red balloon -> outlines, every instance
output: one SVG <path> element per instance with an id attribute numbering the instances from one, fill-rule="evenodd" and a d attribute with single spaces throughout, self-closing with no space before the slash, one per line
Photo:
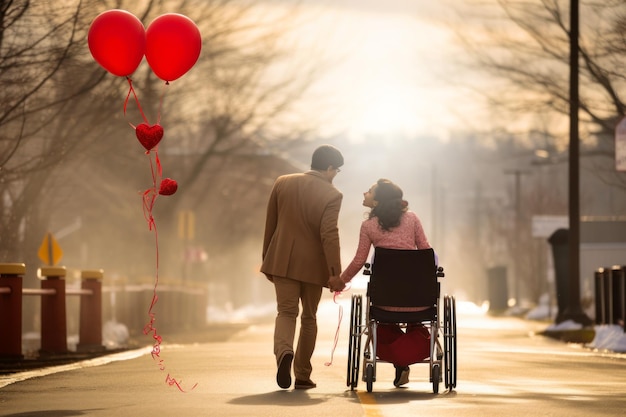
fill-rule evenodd
<path id="1" fill-rule="evenodd" d="M 184 15 L 173 13 L 169 13 L 157 17 L 148 27 L 146 31 L 146 60 L 156 75 L 164 81 L 172 81 L 179 78 L 195 65 L 201 50 L 201 38 L 200 31 L 192 20 Z"/>
<path id="2" fill-rule="evenodd" d="M 112 9 L 99 14 L 91 24 L 88 35 L 88 45 L 93 58 L 105 69 L 116 76 L 130 76 L 139 65 L 145 53 L 146 41 L 145 28 L 139 19 L 129 12 L 117 9 Z"/>

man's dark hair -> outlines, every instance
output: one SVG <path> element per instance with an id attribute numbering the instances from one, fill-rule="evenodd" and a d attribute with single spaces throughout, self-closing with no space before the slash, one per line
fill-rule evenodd
<path id="1" fill-rule="evenodd" d="M 311 169 L 313 170 L 322 171 L 326 170 L 330 165 L 334 168 L 339 168 L 344 164 L 344 160 L 342 154 L 338 149 L 331 145 L 320 145 L 314 152 L 312 156 Z"/>

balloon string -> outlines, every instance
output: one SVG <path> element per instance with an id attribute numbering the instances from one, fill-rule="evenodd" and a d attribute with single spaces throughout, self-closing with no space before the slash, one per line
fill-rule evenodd
<path id="1" fill-rule="evenodd" d="M 155 158 L 155 162 L 157 166 L 157 171 L 155 172 L 154 164 L 151 155 L 151 151 L 145 151 L 149 158 L 152 180 L 152 187 L 145 190 L 143 194 L 143 206 L 144 216 L 148 223 L 149 231 L 156 227 L 152 212 L 158 195 L 157 188 L 157 178 L 160 183 L 162 175 L 162 169 L 158 154 L 158 145 L 154 148 Z M 157 252 L 157 271 L 158 269 L 158 250 Z"/>
<path id="2" fill-rule="evenodd" d="M 335 351 L 337 346 L 339 335 L 341 323 L 343 315 L 343 306 L 337 302 L 337 298 L 341 295 L 342 291 L 335 291 L 333 297 L 333 302 L 339 306 L 338 317 L 338 323 L 335 334 L 333 346 L 331 351 L 330 360 L 329 362 L 325 362 L 323 365 L 328 366 L 332 365 Z"/>
<path id="3" fill-rule="evenodd" d="M 148 121 L 144 113 L 135 90 L 132 84 L 132 79 L 127 76 L 126 78 L 129 85 L 129 90 L 126 98 L 124 102 L 123 111 L 125 117 L 126 117 L 127 107 L 130 98 L 131 92 L 133 95 L 139 111 L 145 123 L 149 125 Z M 135 126 L 129 121 L 131 127 L 135 128 Z"/>
<path id="4" fill-rule="evenodd" d="M 182 380 L 178 381 L 174 378 L 173 378 L 168 374 L 166 377 L 166 383 L 171 386 L 174 385 L 182 392 L 187 392 L 182 387 L 181 388 Z M 192 390 L 196 388 L 198 384 L 199 383 L 195 383 L 191 388 L 190 390 Z"/>
<path id="5" fill-rule="evenodd" d="M 155 284 L 154 284 L 152 301 L 148 310 L 148 314 L 150 318 L 149 322 L 145 326 L 143 331 L 147 336 L 150 332 L 155 342 L 151 354 L 153 359 L 158 362 L 160 371 L 165 369 L 164 361 L 160 357 L 162 338 L 155 327 L 156 315 L 153 310 L 158 300 L 157 290 L 159 278 L 159 256 L 158 233 L 155 221 L 152 212 L 158 195 L 156 191 L 156 182 L 157 178 L 151 156 L 150 151 L 146 151 L 150 161 L 150 166 L 153 184 L 152 187 L 144 191 L 143 196 L 143 206 L 144 216 L 148 223 L 149 230 L 154 231 L 155 236 L 156 258 Z"/>
<path id="6" fill-rule="evenodd" d="M 155 284 L 154 284 L 152 300 L 148 310 L 149 322 L 144 326 L 143 333 L 146 335 L 151 334 L 154 340 L 154 344 L 151 353 L 152 358 L 156 361 L 160 370 L 165 370 L 165 361 L 160 357 L 161 352 L 162 336 L 159 334 L 155 325 L 156 319 L 156 314 L 153 310 L 158 301 L 157 289 L 159 280 L 159 254 L 158 233 L 155 220 L 152 213 L 158 195 L 157 188 L 157 180 L 160 184 L 162 177 L 162 168 L 156 147 L 154 150 L 155 158 L 155 162 L 153 163 L 150 150 L 145 153 L 149 156 L 152 179 L 152 187 L 145 190 L 143 194 L 143 207 L 144 215 L 148 223 L 149 230 L 154 231 L 155 239 L 156 261 Z M 168 373 L 166 377 L 165 382 L 170 386 L 176 386 L 182 392 L 187 392 L 182 387 L 182 380 L 178 381 Z M 190 390 L 195 389 L 198 384 L 195 383 Z"/>
<path id="7" fill-rule="evenodd" d="M 164 99 L 164 97 L 167 91 L 167 87 L 169 86 L 169 82 L 165 82 L 164 86 L 159 102 L 159 106 L 157 115 L 157 119 L 156 124 L 160 124 L 161 118 L 161 112 Z"/>
<path id="8" fill-rule="evenodd" d="M 158 144 L 157 147 L 153 148 L 155 149 L 155 160 L 157 168 L 158 177 L 159 185 L 162 180 L 162 165 L 160 161 L 160 159 L 158 155 Z M 156 191 L 156 182 L 155 184 L 155 193 Z"/>

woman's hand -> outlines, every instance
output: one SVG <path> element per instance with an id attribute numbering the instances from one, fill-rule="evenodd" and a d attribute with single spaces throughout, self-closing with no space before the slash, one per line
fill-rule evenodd
<path id="1" fill-rule="evenodd" d="M 331 292 L 339 292 L 343 290 L 345 288 L 346 284 L 341 280 L 339 276 L 335 275 L 330 277 L 328 282 L 328 286 Z"/>

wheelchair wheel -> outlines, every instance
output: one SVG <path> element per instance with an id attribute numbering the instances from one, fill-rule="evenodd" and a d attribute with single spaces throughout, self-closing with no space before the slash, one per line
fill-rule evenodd
<path id="1" fill-rule="evenodd" d="M 373 364 L 369 363 L 366 366 L 365 374 L 365 378 L 366 382 L 367 392 L 371 393 L 373 389 L 374 375 L 374 369 Z"/>
<path id="2" fill-rule="evenodd" d="M 433 393 L 436 394 L 439 392 L 440 374 L 440 365 L 441 364 L 437 363 L 433 365 L 431 372 L 432 383 Z"/>
<path id="3" fill-rule="evenodd" d="M 349 335 L 349 347 L 347 373 L 347 385 L 352 391 L 356 388 L 358 384 L 359 367 L 360 363 L 361 343 L 362 304 L 362 295 L 353 295 L 351 302 L 351 317 Z"/>
<path id="4" fill-rule="evenodd" d="M 456 320 L 456 304 L 453 296 L 445 296 L 444 301 L 444 349 L 445 383 L 446 388 L 451 390 L 456 388 L 457 362 Z"/>

